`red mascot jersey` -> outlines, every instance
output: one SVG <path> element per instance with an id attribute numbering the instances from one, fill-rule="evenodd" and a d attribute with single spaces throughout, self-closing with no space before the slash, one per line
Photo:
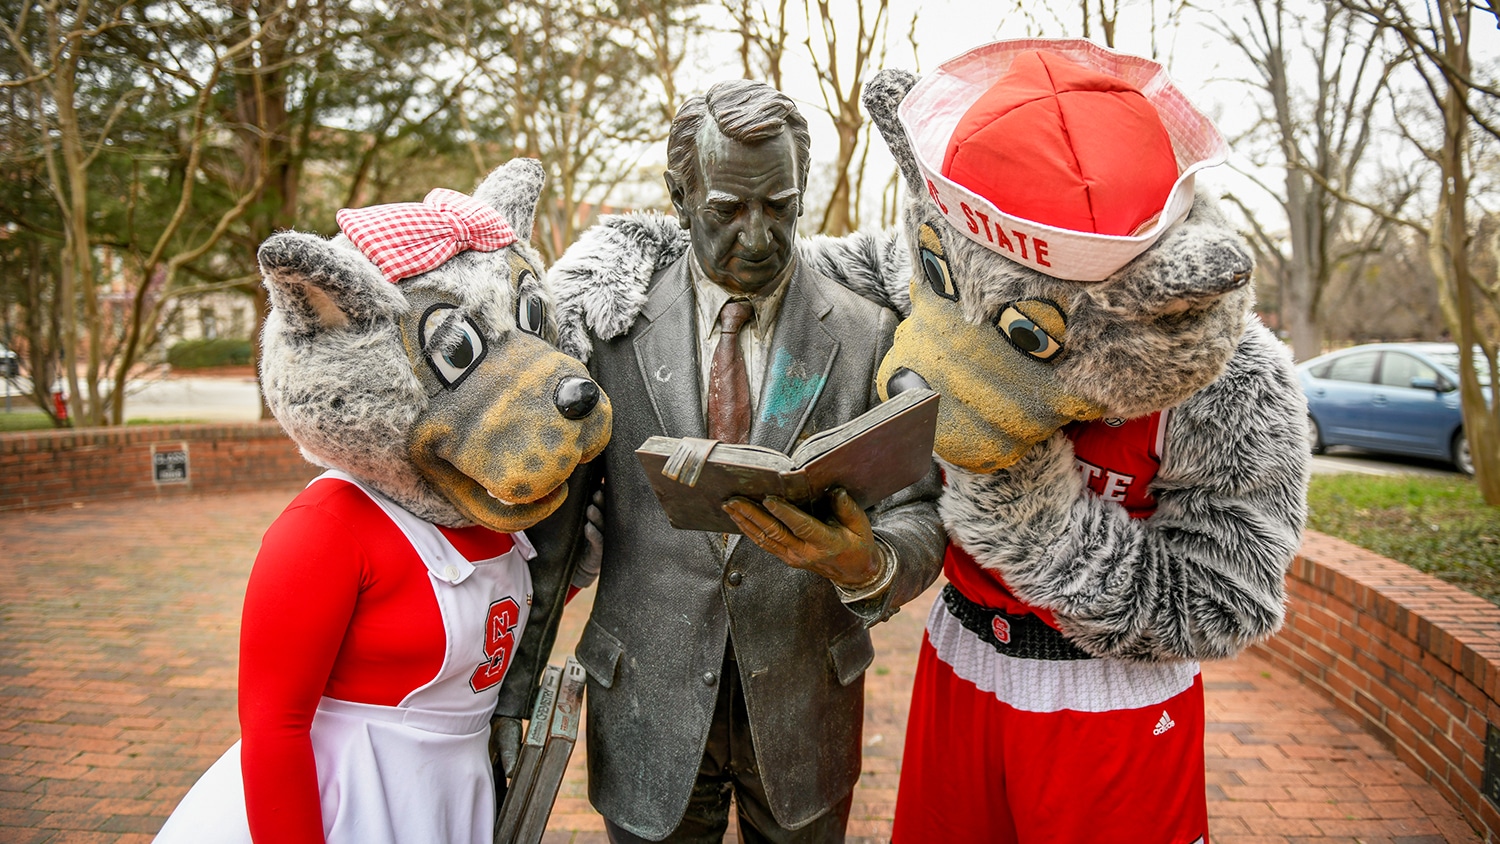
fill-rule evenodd
<path id="1" fill-rule="evenodd" d="M 1108 419 L 1069 425 L 1064 431 L 1074 444 L 1075 462 L 1087 486 L 1102 498 L 1120 503 L 1134 518 L 1145 518 L 1154 512 L 1156 503 L 1148 488 L 1162 460 L 1169 410 L 1129 420 Z M 1013 595 L 998 574 L 982 568 L 964 551 L 950 542 L 945 559 L 944 572 L 949 581 L 966 597 L 980 605 L 1003 610 L 1013 615 L 1034 614 L 1055 628 L 1056 624 L 1050 612 L 1024 603 Z"/>

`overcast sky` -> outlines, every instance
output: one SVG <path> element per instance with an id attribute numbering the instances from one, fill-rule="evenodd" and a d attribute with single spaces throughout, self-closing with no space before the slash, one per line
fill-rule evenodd
<path id="1" fill-rule="evenodd" d="M 967 49 L 998 39 L 1035 36 L 1074 37 L 1081 35 L 1077 0 L 1059 0 L 1053 3 L 1070 17 L 1060 20 L 1034 2 L 1021 4 L 1013 0 L 891 0 L 891 29 L 885 66 L 927 71 Z M 1151 56 L 1166 65 L 1175 83 L 1231 137 L 1255 117 L 1242 80 L 1249 75 L 1244 59 L 1211 30 L 1214 20 L 1204 13 L 1191 11 L 1175 28 L 1159 24 L 1154 40 L 1151 29 L 1151 5 L 1163 15 L 1168 0 L 1122 0 L 1115 46 L 1123 52 Z M 822 103 L 803 40 L 799 3 L 790 5 L 799 14 L 794 21 L 796 47 L 783 63 L 786 92 L 799 101 L 812 126 L 814 164 L 832 161 L 837 145 L 829 118 L 821 112 Z M 678 89 L 697 93 L 716 81 L 741 75 L 734 42 L 726 39 L 725 47 L 708 55 L 722 57 L 722 63 L 702 62 L 690 72 Z M 1231 190 L 1263 210 L 1263 215 L 1279 215 L 1273 203 L 1228 165 L 1206 170 L 1200 182 L 1216 192 Z M 1475 64 L 1494 63 L 1500 55 L 1500 36 L 1488 15 L 1474 14 Z M 893 167 L 882 143 L 877 141 L 870 157 L 871 167 L 867 180 L 880 182 Z M 831 0 L 842 28 L 853 30 L 858 0 Z M 1255 168 L 1241 152 L 1231 156 L 1233 166 L 1255 173 Z M 1321 5 L 1308 0 L 1292 0 L 1309 12 Z M 908 36 L 915 15 L 915 55 Z M 1225 2 L 1219 5 L 1230 15 L 1239 3 Z M 844 56 L 852 49 L 852 35 L 845 34 Z M 1261 174 L 1262 178 L 1277 179 L 1276 174 Z"/>

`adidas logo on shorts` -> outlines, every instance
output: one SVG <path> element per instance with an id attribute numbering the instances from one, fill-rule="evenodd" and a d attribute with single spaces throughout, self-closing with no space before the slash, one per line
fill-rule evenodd
<path id="1" fill-rule="evenodd" d="M 1161 717 L 1153 729 L 1153 735 L 1159 736 L 1175 726 L 1175 723 L 1164 709 Z"/>

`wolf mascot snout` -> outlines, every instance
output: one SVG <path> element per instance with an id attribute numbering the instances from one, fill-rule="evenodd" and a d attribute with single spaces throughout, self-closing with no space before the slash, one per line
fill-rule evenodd
<path id="1" fill-rule="evenodd" d="M 601 452 L 611 432 L 611 405 L 578 362 L 555 350 L 556 323 L 539 256 L 527 245 L 543 174 L 537 162 L 517 159 L 492 172 L 472 195 L 436 190 L 423 201 L 340 211 L 342 235 L 331 240 L 288 231 L 269 238 L 258 253 L 272 305 L 263 333 L 262 384 L 271 411 L 310 461 L 329 469 L 290 504 L 268 531 L 248 584 L 242 623 L 239 710 L 243 737 L 196 784 L 161 831 L 159 842 L 317 842 L 367 844 L 432 841 L 490 844 L 496 812 L 488 746 L 490 715 L 530 613 L 532 546 L 522 532 L 561 505 L 572 469 Z"/>
<path id="2" fill-rule="evenodd" d="M 1208 198 L 1194 193 L 1194 174 L 1224 157 L 1224 140 L 1154 63 L 1078 41 L 1031 40 L 990 44 L 952 60 L 923 80 L 886 70 L 867 85 L 864 102 L 895 156 L 908 188 L 901 245 L 868 234 L 814 244 L 819 269 L 908 314 L 881 369 L 879 387 L 888 394 L 924 382 L 942 394 L 936 449 L 946 478 L 939 509 L 951 540 L 944 566 L 949 583 L 929 618 L 914 689 L 894 826 L 896 844 L 937 841 L 1193 843 L 1207 837 L 1203 749 L 1203 691 L 1197 660 L 1229 657 L 1278 629 L 1283 616 L 1284 572 L 1301 542 L 1307 469 L 1304 403 L 1284 347 L 1252 316 L 1251 255 Z"/>

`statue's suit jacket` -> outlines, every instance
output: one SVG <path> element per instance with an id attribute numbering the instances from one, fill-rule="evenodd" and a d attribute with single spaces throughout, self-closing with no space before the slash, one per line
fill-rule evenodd
<path id="1" fill-rule="evenodd" d="M 575 654 L 589 673 L 587 743 L 590 800 L 609 820 L 640 836 L 659 839 L 674 828 L 684 813 L 712 720 L 727 640 L 733 641 L 763 782 L 777 821 L 791 829 L 812 821 L 849 793 L 859 775 L 864 672 L 874 657 L 868 626 L 888 617 L 936 579 L 945 541 L 934 504 L 940 487 L 936 472 L 871 510 L 875 532 L 895 550 L 898 568 L 886 593 L 847 607 L 827 579 L 789 566 L 737 535 L 726 563 L 717 535 L 671 528 L 633 450 L 650 436 L 705 437 L 689 253 L 654 274 L 641 310 L 627 332 L 608 340 L 592 337 L 591 373 L 614 402 L 613 438 L 603 457 L 605 550 L 593 610 Z M 846 422 L 876 404 L 875 374 L 892 338 L 897 316 L 800 264 L 781 305 L 750 435 L 751 443 L 787 451 L 812 433 Z"/>

